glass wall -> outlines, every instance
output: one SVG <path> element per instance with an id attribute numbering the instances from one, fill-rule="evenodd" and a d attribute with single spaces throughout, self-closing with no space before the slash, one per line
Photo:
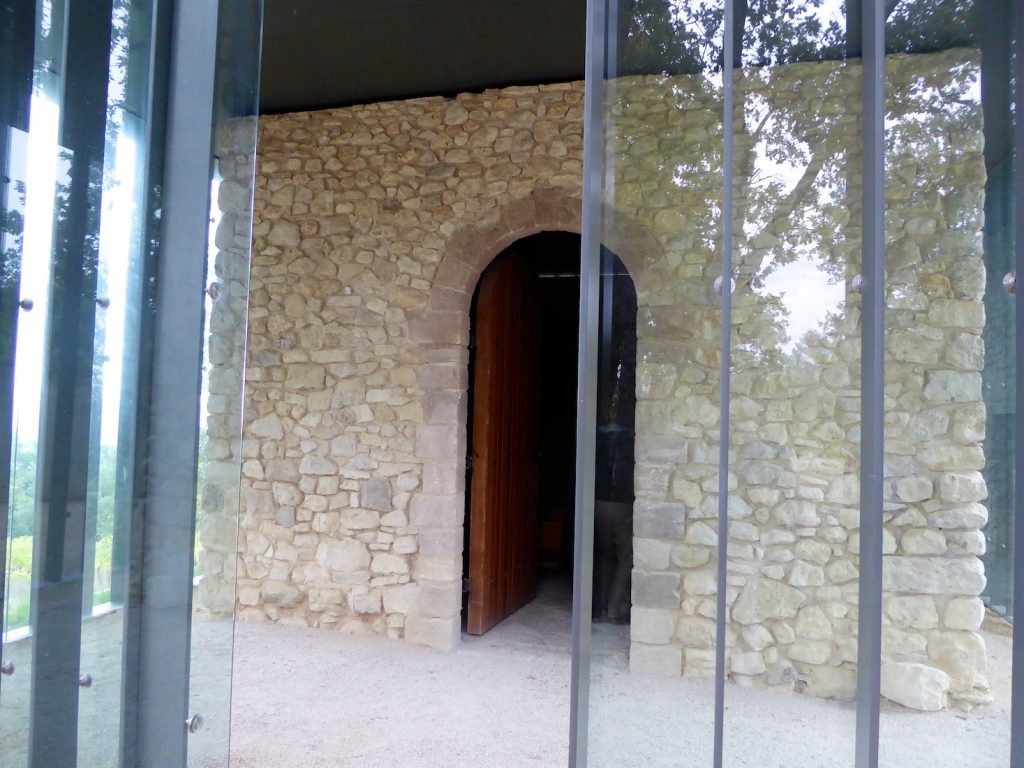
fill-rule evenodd
<path id="1" fill-rule="evenodd" d="M 589 305 L 597 337 L 595 421 L 580 418 L 579 446 L 595 445 L 593 489 L 592 541 L 581 544 L 594 552 L 591 622 L 580 630 L 589 649 L 589 719 L 586 748 L 590 766 L 674 766 L 683 754 L 695 763 L 710 762 L 713 752 L 715 643 L 718 543 L 716 531 L 719 495 L 721 310 L 716 279 L 721 273 L 722 168 L 723 164 L 722 2 L 643 7 L 624 2 L 607 4 L 607 43 L 590 69 L 589 115 L 605 124 L 604 139 L 588 146 L 601 165 L 603 189 L 584 190 L 590 201 L 602 196 L 602 212 L 584 232 L 584 261 L 598 242 L 621 260 L 629 283 L 608 284 L 606 264 L 592 264 L 592 274 L 601 273 Z M 613 364 L 605 342 L 615 340 L 613 318 L 635 313 L 635 427 L 632 472 L 611 462 L 608 449 L 615 420 L 611 407 L 622 388 L 621 363 Z M 627 490 L 618 494 L 607 479 L 622 475 L 618 483 Z M 606 586 L 622 581 L 622 598 Z"/>
<path id="2" fill-rule="evenodd" d="M 248 260 L 248 220 L 261 5 L 245 2 L 226 9 L 217 35 L 218 7 L 208 4 L 139 0 L 16 2 L 0 3 L 0 161 L 3 165 L 0 306 L 0 465 L 3 631 L 0 689 L 0 763 L 6 766 L 185 765 L 227 765 L 238 473 L 242 369 Z M 231 162 L 240 191 L 230 237 L 206 263 L 214 122 L 221 165 Z M 213 596 L 193 597 L 193 540 L 215 515 L 219 532 L 209 550 L 221 552 L 220 561 L 206 567 Z M 206 355 L 207 367 L 220 368 L 216 386 L 201 387 L 204 338 L 217 320 L 237 330 Z M 197 483 L 198 451 L 224 462 Z M 188 78 L 182 61 L 192 62 L 201 76 Z M 208 38 L 173 31 L 209 29 Z M 202 492 L 204 514 L 196 515 L 197 492 Z M 215 66 L 218 47 L 229 65 Z"/>
<path id="3" fill-rule="evenodd" d="M 1016 263 L 1014 169 L 1018 9 L 1013 3 L 942 0 L 777 3 L 655 0 L 592 5 L 588 70 L 583 273 L 581 323 L 580 455 L 580 494 L 574 735 L 575 765 L 929 765 L 955 760 L 981 766 L 1010 766 L 1016 434 Z M 604 602 L 602 541 L 614 525 L 601 481 L 609 472 L 602 450 L 603 398 L 615 380 L 601 361 L 605 299 L 598 259 L 602 245 L 620 257 L 636 287 L 636 416 L 632 514 L 629 634 Z"/>

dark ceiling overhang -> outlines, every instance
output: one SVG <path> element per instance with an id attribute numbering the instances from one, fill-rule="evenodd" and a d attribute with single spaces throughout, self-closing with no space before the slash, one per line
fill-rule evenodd
<path id="1" fill-rule="evenodd" d="M 584 69 L 586 0 L 373 0 L 266 0 L 261 85 L 261 112 L 285 112 L 432 95 L 445 95 L 517 84 L 560 82 L 582 78 Z"/>

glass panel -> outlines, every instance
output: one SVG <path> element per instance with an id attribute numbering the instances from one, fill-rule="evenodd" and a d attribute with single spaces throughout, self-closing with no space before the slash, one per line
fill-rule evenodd
<path id="1" fill-rule="evenodd" d="M 587 87 L 604 89 L 605 136 L 603 150 L 603 208 L 601 237 L 604 247 L 599 333 L 597 451 L 589 718 L 589 766 L 663 766 L 711 764 L 714 688 L 718 479 L 720 306 L 713 287 L 721 269 L 722 121 L 721 50 L 722 2 L 614 2 L 609 10 L 607 80 Z"/>
<path id="2" fill-rule="evenodd" d="M 842 4 L 841 3 L 736 3 L 735 75 L 734 235 L 730 402 L 730 475 L 728 569 L 727 677 L 724 722 L 724 766 L 755 765 L 766 749 L 764 722 L 773 721 L 770 765 L 853 765 L 854 755 L 857 641 L 860 400 L 860 313 L 853 278 L 860 268 L 861 145 L 860 140 L 861 71 L 856 30 L 850 46 Z"/>
<path id="3" fill-rule="evenodd" d="M 107 766 L 116 762 L 120 745 L 119 716 L 122 698 L 125 574 L 123 566 L 128 556 L 128 532 L 134 492 L 135 430 L 138 403 L 139 353 L 146 220 L 150 66 L 153 4 L 150 0 L 115 3 L 110 22 L 110 45 L 99 230 L 96 263 L 92 378 L 82 593 L 83 620 L 80 673 L 85 684 L 79 699 L 78 766 Z"/>
<path id="4" fill-rule="evenodd" d="M 196 588 L 193 607 L 190 680 L 190 712 L 202 715 L 204 728 L 190 736 L 188 765 L 198 767 L 228 765 L 240 489 L 242 456 L 242 417 L 256 141 L 258 124 L 258 96 L 262 3 L 250 0 L 230 0 L 221 3 L 218 39 L 218 63 L 214 147 L 215 160 L 211 182 L 210 229 L 207 257 L 206 317 L 202 383 L 196 545 Z"/>
<path id="5" fill-rule="evenodd" d="M 1012 121 L 1011 36 L 1014 3 L 907 0 L 898 4 L 887 20 L 886 209 L 888 276 L 886 307 L 886 439 L 884 596 L 880 765 L 902 765 L 918 759 L 940 765 L 954 759 L 985 767 L 1009 765 L 1010 626 L 1014 437 L 1014 297 L 1004 286 L 1004 276 L 1013 269 Z M 908 709 L 940 712 L 931 716 L 908 713 Z"/>
<path id="6" fill-rule="evenodd" d="M 227 766 L 234 572 L 241 423 L 241 380 L 247 296 L 249 226 L 260 3 L 224 4 L 217 128 L 221 175 L 229 168 L 239 206 L 221 224 L 208 269 L 221 290 L 210 290 L 208 366 L 212 369 L 202 402 L 210 412 L 210 438 L 202 442 L 211 466 L 201 490 L 209 545 L 203 550 L 204 614 L 220 619 L 193 637 L 193 702 L 182 712 L 185 701 L 153 701 L 142 678 L 161 639 L 145 636 L 146 616 L 188 601 L 192 585 L 184 581 L 175 595 L 159 594 L 159 607 L 142 579 L 153 549 L 141 558 L 142 544 L 160 538 L 142 526 L 146 510 L 161 500 L 163 475 L 146 464 L 153 446 L 135 438 L 137 425 L 148 428 L 149 370 L 154 347 L 177 339 L 152 339 L 153 318 L 168 309 L 154 306 L 154 276 L 171 282 L 181 277 L 156 271 L 161 213 L 164 91 L 170 17 L 151 0 L 115 0 L 105 3 L 25 3 L 0 5 L 2 27 L 3 202 L 1 312 L 11 292 L 21 308 L 3 316 L 4 375 L 10 379 L 3 433 L 9 434 L 9 502 L 4 510 L 3 660 L 5 664 L 0 693 L 0 762 L 5 766 L 109 766 L 132 761 L 138 723 L 163 724 L 180 740 L 187 714 L 200 714 L 209 725 L 192 743 L 194 765 Z M 184 654 L 157 662 L 186 671 Z M 163 470 L 189 476 L 192 464 Z M 31 87 L 20 87 L 14 61 Z M 145 474 L 153 485 L 135 484 Z"/>
<path id="7" fill-rule="evenodd" d="M 33 661 L 33 583 L 37 580 L 36 553 L 40 472 L 40 425 L 46 369 L 46 340 L 49 334 L 52 258 L 59 198 L 69 187 L 70 153 L 59 146 L 60 92 L 64 53 L 60 41 L 63 34 L 62 5 L 57 3 L 44 23 L 33 23 L 33 75 L 24 132 L 8 127 L 6 176 L 11 179 L 5 191 L 4 242 L 5 274 L 17 282 L 17 300 L 21 302 L 14 325 L 14 346 L 18 351 L 12 383 L 10 420 L 10 477 L 8 495 L 5 586 L 3 610 L 3 661 L 6 667 L 0 692 L 0 753 L 6 766 L 28 765 L 30 697 Z M 20 111 L 12 105 L 7 105 L 13 114 Z M 13 340 L 4 332 L 5 342 Z"/>

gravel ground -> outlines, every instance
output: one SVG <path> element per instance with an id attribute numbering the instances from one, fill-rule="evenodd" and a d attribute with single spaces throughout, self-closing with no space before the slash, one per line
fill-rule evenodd
<path id="1" fill-rule="evenodd" d="M 234 682 L 232 768 L 481 768 L 562 768 L 567 762 L 570 673 L 568 596 L 564 589 L 548 589 L 540 598 L 481 638 L 466 637 L 456 652 L 444 653 L 404 643 L 294 627 L 240 623 L 237 628 Z M 630 674 L 626 668 L 627 627 L 599 625 L 594 636 L 591 688 L 589 764 L 594 768 L 676 768 L 711 765 L 713 687 L 709 680 L 667 679 Z M 746 689 L 730 684 L 726 692 L 725 765 L 731 768 L 819 768 L 852 766 L 855 717 L 852 704 L 784 693 Z M 988 634 L 995 702 L 972 712 L 917 713 L 894 707 L 883 707 L 880 765 L 893 768 L 937 768 L 969 764 L 974 768 L 1008 767 L 1010 638 Z"/>

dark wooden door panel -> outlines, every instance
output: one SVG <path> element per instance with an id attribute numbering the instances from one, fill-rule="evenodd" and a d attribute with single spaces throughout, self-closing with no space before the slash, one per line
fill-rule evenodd
<path id="1" fill-rule="evenodd" d="M 467 632 L 480 635 L 536 597 L 538 569 L 538 438 L 540 382 L 540 332 L 536 302 L 535 275 L 512 254 L 488 269 L 482 278 L 477 302 L 472 445 L 473 470 L 471 483 L 469 576 L 470 586 L 467 615 Z"/>

